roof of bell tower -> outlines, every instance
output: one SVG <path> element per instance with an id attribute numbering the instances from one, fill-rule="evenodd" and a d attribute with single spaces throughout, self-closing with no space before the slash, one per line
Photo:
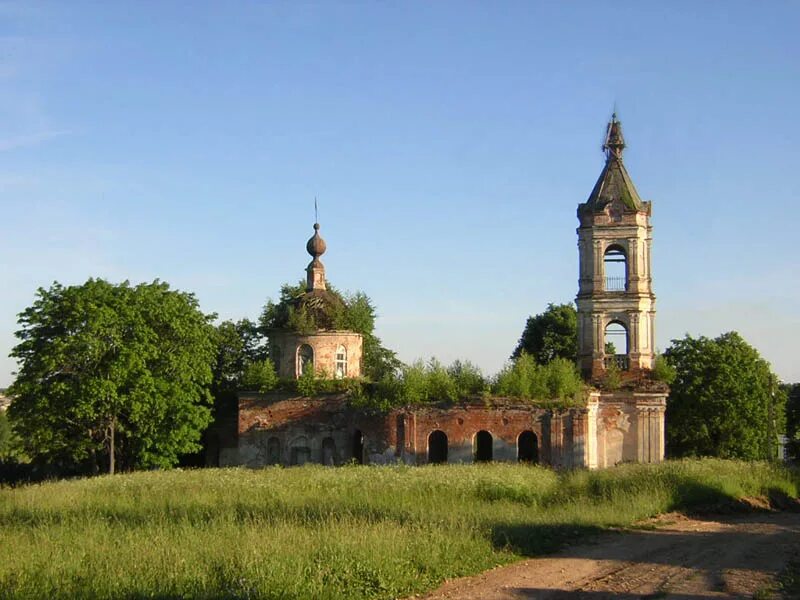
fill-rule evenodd
<path id="1" fill-rule="evenodd" d="M 626 209 L 637 210 L 642 209 L 642 201 L 623 163 L 622 156 L 625 146 L 621 123 L 614 112 L 607 127 L 603 150 L 606 155 L 606 163 L 585 205 L 595 210 L 601 210 L 607 205 L 617 200 L 621 202 Z"/>

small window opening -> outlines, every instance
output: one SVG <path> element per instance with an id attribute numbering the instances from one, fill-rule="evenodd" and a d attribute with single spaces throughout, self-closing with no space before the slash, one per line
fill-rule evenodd
<path id="1" fill-rule="evenodd" d="M 433 464 L 442 464 L 447 462 L 448 454 L 448 441 L 447 436 L 442 430 L 435 430 L 429 435 L 428 442 L 428 463 Z"/>
<path id="2" fill-rule="evenodd" d="M 347 354 L 346 350 L 344 346 L 340 345 L 336 350 L 335 361 L 335 378 L 342 379 L 347 377 Z"/>
<path id="3" fill-rule="evenodd" d="M 617 245 L 612 245 L 607 248 L 604 254 L 605 291 L 612 292 L 626 291 L 627 287 L 627 258 L 624 249 Z"/>
<path id="4" fill-rule="evenodd" d="M 493 439 L 490 432 L 484 430 L 477 432 L 475 438 L 475 443 L 474 458 L 475 462 L 488 462 L 492 461 L 493 455 Z"/>
<path id="5" fill-rule="evenodd" d="M 307 344 L 303 344 L 298 348 L 297 355 L 297 377 L 299 377 L 308 369 L 314 369 L 314 352 L 312 347 Z"/>
<path id="6" fill-rule="evenodd" d="M 517 442 L 518 449 L 517 447 L 518 462 L 522 462 L 536 464 L 538 463 L 538 440 L 536 435 L 533 431 L 527 430 L 520 433 Z"/>
<path id="7" fill-rule="evenodd" d="M 606 369 L 613 361 L 619 369 L 624 371 L 629 369 L 629 357 L 628 359 L 629 348 L 628 331 L 624 324 L 618 321 L 611 321 L 605 328 L 604 347 L 605 363 Z"/>

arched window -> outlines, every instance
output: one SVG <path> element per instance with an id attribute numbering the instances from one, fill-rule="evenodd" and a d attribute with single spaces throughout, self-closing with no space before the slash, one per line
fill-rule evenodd
<path id="1" fill-rule="evenodd" d="M 340 379 L 347 377 L 347 353 L 346 349 L 343 345 L 339 345 L 336 351 L 335 360 L 335 378 Z"/>
<path id="2" fill-rule="evenodd" d="M 267 443 L 267 464 L 272 465 L 280 464 L 281 460 L 281 451 L 280 440 L 276 437 L 270 437 Z"/>
<path id="3" fill-rule="evenodd" d="M 613 361 L 620 370 L 628 370 L 629 364 L 628 356 L 629 348 L 628 331 L 625 325 L 621 322 L 616 320 L 608 323 L 605 329 L 604 346 L 605 363 L 606 369 Z"/>
<path id="4" fill-rule="evenodd" d="M 618 245 L 610 245 L 606 250 L 604 254 L 604 263 L 605 291 L 614 292 L 626 291 L 627 287 L 627 257 L 624 248 Z"/>
<path id="5" fill-rule="evenodd" d="M 303 436 L 301 436 L 294 439 L 291 444 L 290 460 L 292 465 L 303 465 L 310 461 L 311 456 L 310 447 L 307 438 Z"/>
<path id="6" fill-rule="evenodd" d="M 433 464 L 441 464 L 447 462 L 448 454 L 448 441 L 447 436 L 442 430 L 436 430 L 431 432 L 428 439 L 428 463 Z"/>
<path id="7" fill-rule="evenodd" d="M 493 457 L 493 439 L 491 433 L 482 429 L 475 435 L 474 442 L 474 462 L 490 462 Z"/>
<path id="8" fill-rule="evenodd" d="M 538 463 L 538 440 L 536 435 L 532 430 L 527 430 L 520 433 L 517 440 L 517 456 L 519 462 L 525 462 L 534 464 Z"/>
<path id="9" fill-rule="evenodd" d="M 325 437 L 322 442 L 322 464 L 330 466 L 334 466 L 336 463 L 336 452 L 334 439 L 330 437 Z"/>
<path id="10" fill-rule="evenodd" d="M 308 369 L 314 369 L 314 350 L 309 344 L 303 344 L 298 347 L 297 354 L 297 371 L 296 376 L 298 377 L 304 373 Z"/>
<path id="11" fill-rule="evenodd" d="M 359 430 L 355 430 L 353 436 L 352 452 L 353 458 L 358 464 L 364 464 L 364 438 L 363 433 Z"/>

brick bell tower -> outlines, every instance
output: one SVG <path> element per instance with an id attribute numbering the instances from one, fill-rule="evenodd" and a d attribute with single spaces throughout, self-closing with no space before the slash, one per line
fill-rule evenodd
<path id="1" fill-rule="evenodd" d="M 614 114 L 608 124 L 603 149 L 606 159 L 604 168 L 587 201 L 578 206 L 579 290 L 576 300 L 578 317 L 578 357 L 580 370 L 586 378 L 601 378 L 612 364 L 624 372 L 633 373 L 653 368 L 655 354 L 654 341 L 655 297 L 652 290 L 651 265 L 652 227 L 650 223 L 651 202 L 641 200 L 624 165 L 622 156 L 625 145 L 620 122 Z"/>

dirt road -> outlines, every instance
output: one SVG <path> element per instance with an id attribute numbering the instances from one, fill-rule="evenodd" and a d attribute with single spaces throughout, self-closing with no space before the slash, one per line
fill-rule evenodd
<path id="1" fill-rule="evenodd" d="M 789 560 L 800 556 L 800 512 L 771 512 L 736 516 L 717 516 L 705 518 L 689 518 L 678 514 L 665 515 L 651 522 L 656 528 L 604 535 L 591 543 L 566 549 L 554 556 L 527 560 L 471 577 L 450 581 L 428 596 L 427 600 L 456 599 L 465 600 L 578 599 L 585 600 L 659 598 L 679 599 L 777 597 L 767 593 L 775 584 L 775 578 Z"/>

